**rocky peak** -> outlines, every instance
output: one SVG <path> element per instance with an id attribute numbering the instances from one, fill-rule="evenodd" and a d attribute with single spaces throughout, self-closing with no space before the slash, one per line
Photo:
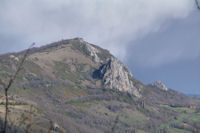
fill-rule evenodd
<path id="1" fill-rule="evenodd" d="M 84 42 L 85 42 L 83 38 L 77 37 L 78 38 L 70 39 L 71 40 L 76 40 L 83 43 Z"/>
<path id="2" fill-rule="evenodd" d="M 95 73 L 96 76 L 102 79 L 104 86 L 109 89 L 116 89 L 120 91 L 127 92 L 136 96 L 137 97 L 141 97 L 140 92 L 140 88 L 134 86 L 133 78 L 131 73 L 126 66 L 117 59 L 113 57 L 109 58 L 111 59 L 108 59 L 107 63 L 102 65 Z"/>
<path id="3" fill-rule="evenodd" d="M 152 86 L 160 89 L 166 91 L 168 91 L 168 88 L 159 80 L 157 81 L 156 81 L 151 84 Z"/>
<path id="4" fill-rule="evenodd" d="M 74 38 L 76 39 L 71 39 L 71 40 L 67 42 L 70 44 L 72 44 L 72 47 L 77 50 L 78 50 L 84 54 L 84 55 L 89 56 L 91 57 L 94 62 L 98 63 L 102 63 L 106 61 L 106 59 L 110 57 L 112 55 L 109 53 L 110 52 L 106 50 L 95 45 L 89 43 L 85 41 L 81 38 Z"/>
<path id="5" fill-rule="evenodd" d="M 112 55 L 106 50 L 95 45 L 89 43 L 85 41 L 81 38 L 73 38 L 75 39 L 64 40 L 38 48 L 31 53 L 34 53 L 31 57 L 35 62 L 36 63 L 40 65 L 40 67 L 44 67 L 44 66 L 48 69 L 48 73 L 52 73 L 55 71 L 51 68 L 56 65 L 54 61 L 61 62 L 64 60 L 69 63 L 67 64 L 70 68 L 71 69 L 66 72 L 71 72 L 72 69 L 75 70 L 76 66 L 80 65 L 84 66 L 86 63 L 90 68 L 85 68 L 84 70 L 89 72 L 89 70 L 88 69 L 92 70 L 96 70 L 94 73 L 95 76 L 99 78 L 102 82 L 104 87 L 110 89 L 116 89 L 120 91 L 127 92 L 134 95 L 138 97 L 141 97 L 140 90 L 141 90 L 141 86 L 137 84 L 136 80 L 133 78 L 131 73 L 125 65 Z M 75 66 L 73 61 L 77 61 L 76 62 L 78 65 Z M 69 62 L 73 62 L 70 66 Z M 37 56 L 37 60 L 35 60 L 36 58 Z M 45 64 L 49 64 L 48 66 Z M 63 69 L 65 70 L 65 68 L 61 68 Z M 78 66 L 77 69 L 79 69 Z M 76 71 L 79 72 L 81 71 Z"/>
<path id="6" fill-rule="evenodd" d="M 101 61 L 99 57 L 98 58 L 98 53 L 100 53 L 99 50 L 90 44 L 88 43 L 86 43 L 86 47 L 90 55 L 94 60 L 96 62 L 100 62 Z"/>

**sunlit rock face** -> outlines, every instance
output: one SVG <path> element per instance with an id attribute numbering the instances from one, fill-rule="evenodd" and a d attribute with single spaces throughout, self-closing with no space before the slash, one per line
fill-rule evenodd
<path id="1" fill-rule="evenodd" d="M 102 78 L 103 83 L 106 88 L 112 89 L 116 89 L 120 91 L 127 92 L 136 96 L 137 97 L 141 97 L 140 93 L 139 92 L 140 88 L 135 87 L 133 82 L 134 78 L 133 78 L 131 73 L 126 66 L 117 59 L 113 57 L 109 59 L 108 59 L 107 63 L 102 65 L 97 72 L 98 76 L 101 78 Z"/>
<path id="2" fill-rule="evenodd" d="M 127 92 L 136 96 L 137 97 L 141 97 L 140 90 L 141 88 L 135 85 L 138 83 L 134 83 L 135 80 L 132 75 L 128 68 L 120 61 L 105 50 L 98 47 L 94 45 L 88 43 L 83 40 L 84 39 L 79 39 L 79 41 L 81 45 L 79 46 L 83 46 L 86 51 L 83 53 L 88 53 L 86 54 L 93 58 L 92 59 L 99 67 L 94 73 L 95 76 L 100 78 L 102 82 L 104 87 L 110 89 L 116 89 L 123 92 Z"/>
<path id="3" fill-rule="evenodd" d="M 92 56 L 95 62 L 100 62 L 100 58 L 98 56 L 99 50 L 88 43 L 86 43 L 86 45 L 87 49 L 90 54 L 90 56 Z"/>
<path id="4" fill-rule="evenodd" d="M 168 88 L 159 80 L 154 82 L 151 84 L 151 85 L 162 90 L 167 91 L 168 91 Z"/>

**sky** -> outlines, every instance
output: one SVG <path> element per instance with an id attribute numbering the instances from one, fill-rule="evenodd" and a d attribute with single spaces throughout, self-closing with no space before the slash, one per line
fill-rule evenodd
<path id="1" fill-rule="evenodd" d="M 198 11 L 193 0 L 188 0 L 104 0 L 22 0 L 18 1 L 14 0 L 0 0 L 0 54 L 22 50 L 28 47 L 32 42 L 36 42 L 36 46 L 40 46 L 64 39 L 68 39 L 78 37 L 82 37 L 86 41 L 100 46 L 107 49 L 127 65 L 132 72 L 135 78 L 141 80 L 144 84 L 148 84 L 156 80 L 161 80 L 167 87 L 189 94 L 200 94 L 200 36 L 200 10 Z"/>

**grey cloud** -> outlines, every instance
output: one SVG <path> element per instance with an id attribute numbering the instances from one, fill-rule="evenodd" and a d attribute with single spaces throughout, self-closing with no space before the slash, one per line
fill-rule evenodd
<path id="1" fill-rule="evenodd" d="M 182 60 L 194 60 L 198 58 L 200 58 L 200 40 L 199 36 L 200 32 L 200 25 L 199 27 L 200 19 L 200 13 L 198 12 L 192 12 L 194 13 L 187 18 L 188 19 L 176 20 L 170 21 L 167 27 L 167 29 L 164 29 L 158 32 L 151 34 L 148 35 L 140 40 L 138 39 L 137 41 L 131 42 L 137 44 L 133 46 L 131 44 L 128 52 L 132 54 L 130 54 L 129 59 L 134 56 L 134 58 L 131 63 L 134 63 L 140 66 L 145 66 L 149 67 L 149 66 L 153 67 L 163 65 L 167 65 L 165 64 L 176 62 L 177 60 L 181 61 Z"/>
<path id="2" fill-rule="evenodd" d="M 70 0 L 27 0 L 16 1 L 8 0 L 2 0 L 0 3 L 0 46 L 1 52 L 5 52 L 15 50 L 19 50 L 27 47 L 31 42 L 35 42 L 40 45 L 63 39 L 77 37 L 77 36 L 85 38 L 88 41 L 109 49 L 114 54 L 123 59 L 128 56 L 127 53 L 127 48 L 132 47 L 137 47 L 135 43 L 130 44 L 130 42 L 140 39 L 151 33 L 159 32 L 166 20 L 177 19 L 183 19 L 187 17 L 194 8 L 194 3 L 189 0 L 131 0 L 76 0 L 78 1 Z M 159 57 L 165 56 L 160 53 Z"/>

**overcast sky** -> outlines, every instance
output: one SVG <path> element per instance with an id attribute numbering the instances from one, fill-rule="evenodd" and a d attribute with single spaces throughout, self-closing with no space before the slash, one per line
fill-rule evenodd
<path id="1" fill-rule="evenodd" d="M 0 0 L 0 53 L 18 51 L 27 48 L 32 42 L 36 42 L 37 46 L 43 45 L 49 43 L 63 39 L 67 39 L 76 37 L 80 37 L 89 42 L 108 49 L 116 56 L 122 60 L 129 67 L 136 78 L 147 84 L 155 80 L 161 80 L 169 87 L 187 93 L 196 93 L 200 94 L 200 36 L 200 11 L 197 11 L 193 0 L 55 0 L 22 0 L 18 1 L 14 0 Z"/>

